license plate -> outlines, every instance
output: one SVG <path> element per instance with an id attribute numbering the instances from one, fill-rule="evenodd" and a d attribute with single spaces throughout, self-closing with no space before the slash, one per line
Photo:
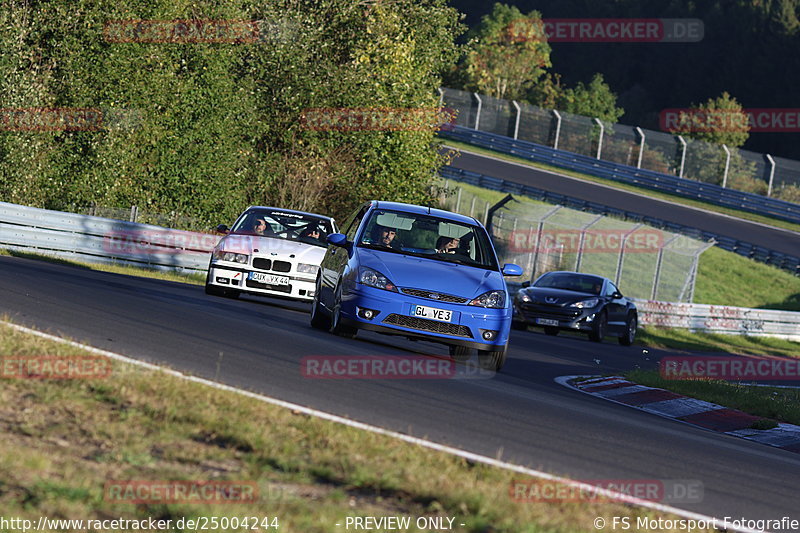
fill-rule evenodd
<path id="1" fill-rule="evenodd" d="M 551 326 L 558 326 L 559 324 L 557 320 L 540 318 L 536 318 L 536 323 L 540 325 Z"/>
<path id="2" fill-rule="evenodd" d="M 249 272 L 249 279 L 257 282 L 269 285 L 289 285 L 289 278 L 285 276 L 280 276 L 272 274 L 263 273 L 259 272 Z"/>
<path id="3" fill-rule="evenodd" d="M 412 315 L 415 316 L 439 321 L 446 322 L 451 322 L 452 316 L 452 311 L 417 305 L 412 307 Z"/>

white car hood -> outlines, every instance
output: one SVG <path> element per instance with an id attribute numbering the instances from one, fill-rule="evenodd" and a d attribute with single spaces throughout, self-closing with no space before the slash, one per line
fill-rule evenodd
<path id="1" fill-rule="evenodd" d="M 219 246 L 221 250 L 268 258 L 280 258 L 319 266 L 326 252 L 326 248 L 297 241 L 293 241 L 268 237 L 244 235 L 228 235 L 221 240 Z"/>

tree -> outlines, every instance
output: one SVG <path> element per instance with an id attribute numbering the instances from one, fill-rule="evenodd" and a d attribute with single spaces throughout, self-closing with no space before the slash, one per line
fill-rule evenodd
<path id="1" fill-rule="evenodd" d="M 574 114 L 595 117 L 607 122 L 616 122 L 624 113 L 624 109 L 616 107 L 617 96 L 611 90 L 604 80 L 602 74 L 596 73 L 588 85 L 580 82 L 573 88 L 566 88 L 557 99 L 556 104 L 557 108 Z"/>
<path id="2" fill-rule="evenodd" d="M 498 98 L 513 99 L 522 99 L 551 66 L 550 51 L 540 13 L 534 10 L 524 16 L 516 7 L 496 3 L 491 13 L 484 16 L 473 37 L 468 44 L 464 65 L 468 81 L 468 87 L 480 93 Z"/>
<path id="3" fill-rule="evenodd" d="M 676 126 L 668 125 L 668 129 L 674 133 L 683 134 L 696 139 L 718 144 L 726 144 L 729 148 L 742 146 L 747 140 L 749 136 L 749 118 L 739 103 L 728 92 L 723 92 L 721 96 L 715 99 L 710 99 L 705 103 L 698 106 L 694 105 L 690 111 L 680 111 Z"/>

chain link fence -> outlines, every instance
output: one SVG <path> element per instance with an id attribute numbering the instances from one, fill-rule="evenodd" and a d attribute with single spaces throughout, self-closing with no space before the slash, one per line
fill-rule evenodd
<path id="1" fill-rule="evenodd" d="M 705 242 L 640 224 L 633 223 L 606 216 L 591 214 L 564 207 L 515 198 L 492 213 L 490 226 L 494 243 L 501 262 L 518 264 L 525 271 L 521 280 L 533 280 L 547 271 L 566 270 L 598 274 L 614 280 L 626 295 L 635 298 L 676 302 L 692 302 L 699 258 L 703 251 L 713 246 L 713 242 Z M 485 223 L 493 205 L 489 200 L 455 184 L 446 184 L 440 201 L 443 208 L 472 216 Z"/>
<path id="2" fill-rule="evenodd" d="M 603 122 L 597 119 L 555 110 L 544 109 L 522 102 L 508 101 L 455 89 L 443 88 L 439 90 L 442 105 L 458 110 L 457 125 L 510 137 L 630 166 L 665 173 L 794 202 L 800 202 L 800 161 L 791 160 L 692 139 L 687 137 L 620 124 Z"/>

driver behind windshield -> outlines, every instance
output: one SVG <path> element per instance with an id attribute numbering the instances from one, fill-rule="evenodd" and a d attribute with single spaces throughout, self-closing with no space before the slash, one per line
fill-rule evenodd
<path id="1" fill-rule="evenodd" d="M 389 248 L 394 248 L 393 242 L 397 232 L 395 228 L 391 228 L 379 225 L 376 225 L 372 231 L 372 237 L 369 242 L 371 244 L 382 246 Z"/>

